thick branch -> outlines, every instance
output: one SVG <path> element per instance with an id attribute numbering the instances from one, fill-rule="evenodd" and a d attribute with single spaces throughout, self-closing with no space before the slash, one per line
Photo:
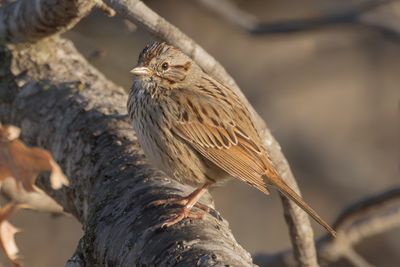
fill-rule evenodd
<path id="1" fill-rule="evenodd" d="M 117 12 L 117 14 L 134 23 L 143 27 L 154 35 L 178 47 L 192 58 L 208 73 L 229 86 L 241 97 L 253 114 L 257 122 L 258 128 L 262 131 L 263 135 L 264 143 L 281 175 L 294 190 L 299 191 L 296 181 L 284 156 L 282 153 L 279 145 L 269 131 L 261 117 L 255 111 L 234 81 L 220 64 L 201 47 L 177 28 L 172 25 L 149 8 L 141 1 L 135 0 L 104 0 L 107 4 Z M 295 204 L 285 198 L 282 198 L 286 220 L 289 226 L 291 237 L 296 258 L 303 266 L 317 266 L 316 254 L 313 237 L 313 232 L 307 215 Z"/>
<path id="2" fill-rule="evenodd" d="M 84 16 L 90 12 L 96 1 L 80 0 L 31 0 L 29 1 L 17 1 L 6 5 L 0 9 L 0 39 L 13 42 L 30 42 L 38 40 L 56 33 L 62 32 L 72 27 Z"/>
<path id="3" fill-rule="evenodd" d="M 54 191 L 45 185 L 46 190 L 68 211 L 75 215 L 82 224 L 85 232 L 80 244 L 79 258 L 84 259 L 86 266 L 172 266 L 194 266 L 199 264 L 205 266 L 228 264 L 234 266 L 252 266 L 250 255 L 237 244 L 228 227 L 228 223 L 215 212 L 207 215 L 203 221 L 189 221 L 166 230 L 160 230 L 159 226 L 177 207 L 156 207 L 147 205 L 157 199 L 162 199 L 175 194 L 182 195 L 188 194 L 193 189 L 182 185 L 149 168 L 146 164 L 127 117 L 119 115 L 126 113 L 125 105 L 127 97 L 124 91 L 110 82 L 83 59 L 70 43 L 56 38 L 41 41 L 29 47 L 23 46 L 10 46 L 1 52 L 1 75 L 0 94 L 9 96 L 0 100 L 0 121 L 21 126 L 23 139 L 29 143 L 42 146 L 51 151 L 54 157 L 61 165 L 71 182 L 71 186 L 61 191 Z M 201 202 L 212 206 L 211 199 L 208 194 Z"/>

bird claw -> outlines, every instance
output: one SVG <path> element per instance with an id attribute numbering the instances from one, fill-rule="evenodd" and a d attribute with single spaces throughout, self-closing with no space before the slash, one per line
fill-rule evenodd
<path id="1" fill-rule="evenodd" d="M 203 219 L 206 212 L 209 212 L 210 208 L 203 204 L 199 203 L 195 203 L 193 206 L 201 210 L 201 212 L 193 212 L 188 206 L 191 199 L 190 197 L 183 197 L 177 196 L 179 197 L 173 197 L 166 199 L 152 201 L 148 206 L 152 206 L 173 205 L 178 205 L 182 207 L 179 212 L 175 213 L 174 216 L 164 222 L 161 226 L 161 228 L 166 228 L 171 226 L 187 218 L 192 219 Z"/>
<path id="2" fill-rule="evenodd" d="M 176 213 L 175 216 L 165 221 L 161 226 L 161 228 L 167 228 L 187 218 L 191 219 L 202 220 L 204 217 L 205 212 L 204 211 L 200 212 L 194 212 L 184 207 L 179 211 L 181 212 Z"/>

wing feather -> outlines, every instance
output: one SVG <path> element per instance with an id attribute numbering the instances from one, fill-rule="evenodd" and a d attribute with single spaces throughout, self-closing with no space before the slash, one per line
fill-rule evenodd
<path id="1" fill-rule="evenodd" d="M 227 101 L 215 101 L 222 96 L 214 97 L 210 96 L 209 89 L 205 95 L 198 92 L 189 99 L 181 98 L 179 102 L 183 103 L 181 113 L 173 124 L 171 131 L 187 142 L 194 149 L 209 160 L 231 175 L 240 179 L 250 184 L 266 194 L 269 193 L 265 182 L 263 178 L 266 169 L 265 162 L 262 158 L 264 154 L 260 145 L 260 139 L 251 121 L 249 111 L 238 101 L 229 106 Z M 230 92 L 222 92 L 226 95 Z M 188 117 L 187 113 L 193 113 Z M 185 104 L 187 100 L 189 104 Z M 182 113 L 186 113 L 184 117 Z"/>

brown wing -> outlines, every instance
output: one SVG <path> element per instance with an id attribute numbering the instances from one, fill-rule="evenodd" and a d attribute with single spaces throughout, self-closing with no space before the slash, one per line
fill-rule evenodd
<path id="1" fill-rule="evenodd" d="M 183 95 L 181 92 L 179 99 L 181 109 L 179 113 L 178 119 L 171 130 L 177 135 L 188 143 L 203 156 L 231 175 L 240 179 L 252 185 L 261 191 L 267 194 L 269 193 L 265 182 L 262 177 L 265 173 L 265 166 L 263 162 L 264 152 L 260 145 L 260 139 L 251 120 L 248 110 L 242 105 L 237 96 L 212 80 L 207 79 L 202 82 L 212 82 L 212 84 L 202 84 L 197 87 L 198 91 L 186 91 Z"/>
<path id="2" fill-rule="evenodd" d="M 197 91 L 186 90 L 176 95 L 175 99 L 180 103 L 177 120 L 171 130 L 178 136 L 183 139 L 202 155 L 228 173 L 252 185 L 264 193 L 269 194 L 264 178 L 268 177 L 269 182 L 278 188 L 283 194 L 291 199 L 324 227 L 335 237 L 335 232 L 304 200 L 283 181 L 262 148 L 260 138 L 251 119 L 249 112 L 234 93 L 211 79 L 203 78 L 202 83 L 196 85 Z"/>

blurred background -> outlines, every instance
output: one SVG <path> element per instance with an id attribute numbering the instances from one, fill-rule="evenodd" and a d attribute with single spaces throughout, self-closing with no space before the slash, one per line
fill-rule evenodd
<path id="1" fill-rule="evenodd" d="M 290 164 L 305 198 L 331 224 L 343 208 L 354 202 L 400 185 L 399 170 L 399 135 L 400 37 L 369 26 L 357 24 L 339 24 L 323 26 L 313 30 L 276 34 L 253 34 L 240 27 L 229 22 L 197 1 L 177 0 L 153 0 L 144 2 L 191 37 L 220 61 L 234 78 L 259 113 L 266 121 L 270 129 L 279 142 Z M 291 247 L 278 195 L 274 193 L 269 198 L 244 183 L 234 181 L 212 192 L 217 208 L 228 221 L 238 242 L 253 255 L 260 253 L 272 253 Z M 149 34 L 119 18 L 110 18 L 98 10 L 82 21 L 71 31 L 64 36 L 71 39 L 87 59 L 114 82 L 128 90 L 132 79 L 129 70 L 136 64 L 138 55 L 145 45 L 154 40 Z M 82 233 L 80 225 L 71 217 L 58 217 L 27 211 L 19 211 L 12 219 L 12 223 L 24 231 L 16 236 L 27 267 L 37 267 L 63 266 L 73 252 Z M 270 23 L 342 14 L 363 5 L 366 1 L 330 0 L 304 0 L 298 1 L 280 0 L 234 1 L 241 10 L 253 15 L 261 21 Z M 362 241 L 355 249 L 375 266 L 400 266 L 400 229 Z M 324 234 L 323 228 L 312 222 L 317 237 Z M 349 266 L 345 261 L 334 266 Z"/>

